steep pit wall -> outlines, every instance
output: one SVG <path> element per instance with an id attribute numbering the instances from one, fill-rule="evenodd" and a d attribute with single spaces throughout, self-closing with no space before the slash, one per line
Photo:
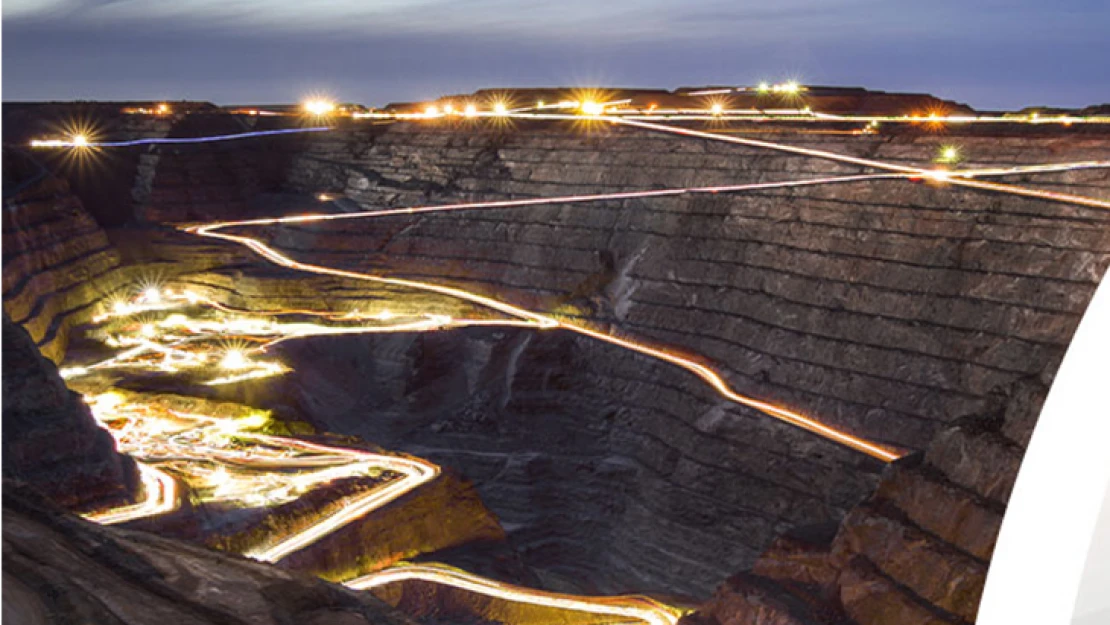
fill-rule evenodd
<path id="1" fill-rule="evenodd" d="M 126 271 L 122 269 L 118 252 L 111 244 L 105 232 L 89 214 L 64 180 L 47 174 L 6 198 L 3 219 L 3 308 L 12 320 L 25 328 L 44 355 L 59 363 L 65 352 L 70 329 L 76 325 L 89 321 L 96 312 L 95 305 L 123 286 L 128 280 Z"/>
<path id="2" fill-rule="evenodd" d="M 298 411 L 337 430 L 360 433 L 388 447 L 398 446 L 446 466 L 463 468 L 498 515 L 524 559 L 550 587 L 611 593 L 637 589 L 696 593 L 698 588 L 678 577 L 706 585 L 723 578 L 720 562 L 740 562 L 768 539 L 792 524 L 837 518 L 837 507 L 850 507 L 871 478 L 856 471 L 833 472 L 832 467 L 859 465 L 861 459 L 824 441 L 792 440 L 786 425 L 728 421 L 728 410 L 698 383 L 646 359 L 628 359 L 616 348 L 600 348 L 561 333 L 471 329 L 415 336 L 401 335 L 367 339 L 327 338 L 282 345 L 282 358 L 296 369 L 287 376 L 287 388 L 295 389 Z M 712 435 L 683 420 L 690 412 Z M 810 464 L 792 463 L 791 457 L 814 455 Z M 758 460 L 745 467 L 744 455 Z"/>
<path id="3" fill-rule="evenodd" d="M 83 134 L 91 141 L 123 141 L 164 137 L 171 134 L 175 125 L 186 119 L 178 115 L 160 116 L 123 114 L 120 106 L 103 103 L 5 103 L 3 107 L 4 146 L 24 148 L 34 139 L 67 139 L 76 134 Z M 32 149 L 29 156 L 54 174 L 65 179 L 70 188 L 97 222 L 106 227 L 123 225 L 132 219 L 134 205 L 137 199 L 135 185 L 142 155 L 149 151 L 148 147 L 73 150 L 67 149 Z"/>
<path id="4" fill-rule="evenodd" d="M 259 194 L 279 188 L 291 154 L 299 149 L 303 138 L 289 135 L 197 144 L 161 145 L 141 150 L 133 190 L 137 218 L 141 221 L 156 223 L 211 220 L 215 218 L 244 217 Z M 223 114 L 187 116 L 175 124 L 169 137 L 193 137 L 236 134 L 257 130 L 272 130 L 296 126 L 300 120 L 235 116 Z"/>
<path id="5" fill-rule="evenodd" d="M 140 283 L 159 283 L 180 274 L 238 265 L 247 255 L 223 246 L 216 250 L 191 248 L 187 259 L 160 250 L 165 240 L 181 240 L 158 227 L 169 222 L 206 219 L 215 214 L 241 216 L 251 209 L 249 201 L 279 186 L 290 152 L 298 145 L 296 137 L 253 138 L 231 143 L 151 145 L 82 150 L 53 149 L 29 150 L 24 146 L 33 138 L 66 136 L 80 128 L 94 140 L 123 141 L 141 139 L 197 137 L 286 128 L 297 122 L 282 118 L 263 120 L 219 113 L 161 116 L 121 114 L 118 106 L 29 104 L 4 106 L 5 150 L 3 239 L 3 305 L 15 322 L 27 328 L 46 356 L 58 362 L 65 352 L 70 328 L 91 320 L 97 302 Z"/>
<path id="6" fill-rule="evenodd" d="M 1011 390 L 1016 399 L 1003 411 L 962 418 L 937 436 L 920 463 L 889 466 L 873 496 L 849 513 L 841 525 L 823 538 L 788 536 L 778 538 L 748 572 L 729 578 L 689 620 L 689 624 L 740 625 L 754 622 L 799 625 L 851 622 L 860 625 L 962 625 L 974 622 L 994 546 L 1022 455 L 1027 446 L 1047 389 L 1034 381 L 1024 381 Z"/>
<path id="7" fill-rule="evenodd" d="M 5 312 L 3 319 L 3 477 L 20 481 L 35 488 L 58 504 L 74 508 L 94 509 L 126 502 L 139 488 L 135 464 L 129 457 L 117 453 L 111 434 L 99 428 L 85 403 L 62 383 L 53 364 L 40 355 L 26 330 L 11 321 Z"/>
<path id="8" fill-rule="evenodd" d="M 267 235 L 291 253 L 320 264 L 360 267 L 458 285 L 706 357 L 738 390 L 788 405 L 865 436 L 922 450 L 959 416 L 1025 408 L 1039 413 L 1039 401 L 1012 390 L 1026 382 L 1047 385 L 1108 258 L 1107 216 L 1097 211 L 972 191 L 894 181 L 752 194 L 490 211 L 283 229 Z M 775 536 L 792 527 L 839 520 L 875 488 L 878 466 L 858 455 L 722 401 L 688 373 L 563 332 L 469 329 L 450 333 L 287 343 L 284 356 L 297 367 L 280 396 L 330 430 L 354 433 L 461 469 L 474 480 L 528 562 L 551 588 L 708 593 L 720 580 L 751 563 Z M 857 168 L 735 147 L 628 131 L 583 133 L 559 127 L 522 125 L 503 133 L 478 125 L 399 124 L 388 127 L 357 126 L 299 142 L 284 187 L 299 194 L 342 191 L 348 197 L 328 210 L 773 180 L 858 172 Z M 759 137 L 911 164 L 928 164 L 943 143 L 960 143 L 971 167 L 1110 158 L 1106 138 L 1095 133 L 1064 135 L 1038 131 L 1021 135 L 821 136 L 784 133 Z M 205 269 L 191 279 L 245 303 L 265 300 L 265 281 L 250 281 L 258 262 L 217 243 L 145 242 L 129 234 L 124 257 L 146 244 L 160 261 L 185 260 Z M 150 162 L 150 190 L 136 211 L 150 219 L 237 217 L 241 204 L 211 202 L 188 192 L 201 178 L 157 177 L 162 158 Z M 379 305 L 440 309 L 433 298 L 336 283 L 322 301 L 346 306 L 365 296 Z M 1015 180 L 1038 187 L 1109 197 L 1105 172 L 1086 171 Z M 986 474 L 995 465 L 969 453 L 964 470 Z M 204 166 L 205 149 L 189 147 L 189 158 Z M 301 287 L 288 286 L 290 297 L 312 301 Z M 1020 450 L 1001 473 L 1015 474 Z M 158 192 L 175 199 L 156 211 Z"/>
<path id="9" fill-rule="evenodd" d="M 497 210 L 282 228 L 269 239 L 298 259 L 456 285 L 704 357 L 739 391 L 786 405 L 873 440 L 922 450 L 953 420 L 1029 401 L 1011 393 L 1018 380 L 1048 384 L 1094 287 L 1110 262 L 1110 216 L 1100 211 L 971 190 L 898 180 L 751 193 Z M 839 519 L 874 487 L 875 464 L 817 438 L 724 401 L 691 375 L 624 350 L 562 332 L 470 330 L 449 335 L 370 339 L 295 353 L 304 410 L 330 429 L 355 433 L 465 470 L 503 521 L 515 542 L 553 587 L 701 593 L 753 560 L 775 535 L 792 526 Z M 581 133 L 550 125 L 505 131 L 445 124 L 403 124 L 314 137 L 290 170 L 289 184 L 296 191 L 339 191 L 366 208 L 779 180 L 859 173 L 859 168 L 801 157 L 624 130 Z M 997 166 L 1110 158 L 1105 136 L 830 136 L 787 134 L 763 138 L 928 167 L 942 143 L 961 142 L 969 166 Z M 1016 180 L 1033 186 L 1110 197 L 1106 171 L 1085 171 Z"/>

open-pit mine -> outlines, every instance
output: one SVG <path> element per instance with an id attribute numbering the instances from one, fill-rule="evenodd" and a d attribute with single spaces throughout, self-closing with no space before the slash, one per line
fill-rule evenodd
<path id="1" fill-rule="evenodd" d="M 981 112 L 931 96 L 785 84 L 669 91 L 540 89 L 489 91 L 374 109 L 315 100 L 302 107 L 169 102 L 4 104 L 3 214 L 5 613 L 24 622 L 203 623 L 434 623 L 724 625 L 960 625 L 973 624 L 1003 513 L 1047 390 L 1089 300 L 1110 263 L 1110 108 Z"/>

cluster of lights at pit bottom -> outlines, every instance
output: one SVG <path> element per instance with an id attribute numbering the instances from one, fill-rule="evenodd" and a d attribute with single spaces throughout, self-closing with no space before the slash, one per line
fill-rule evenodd
<path id="1" fill-rule="evenodd" d="M 90 520 L 109 525 L 172 512 L 180 506 L 180 481 L 198 501 L 256 508 L 279 505 L 339 479 L 357 477 L 377 480 L 372 489 L 344 499 L 340 508 L 287 535 L 267 536 L 266 543 L 253 546 L 244 554 L 262 561 L 276 562 L 438 477 L 438 466 L 418 458 L 339 447 L 262 433 L 271 420 L 267 413 L 242 407 L 235 415 L 217 416 L 188 412 L 164 397 L 110 390 L 85 394 L 93 415 L 115 436 L 119 450 L 136 458 L 143 490 L 140 502 L 86 515 Z M 190 291 L 148 287 L 133 297 L 109 302 L 95 320 L 98 330 L 90 333 L 118 353 L 110 358 L 61 370 L 70 383 L 96 388 L 98 374 L 135 372 L 187 375 L 210 384 L 219 383 L 226 370 L 283 373 L 286 367 L 266 368 L 267 347 L 292 338 L 340 334 L 425 331 L 486 321 L 456 320 L 441 315 L 410 318 L 383 310 L 368 315 L 357 311 L 339 314 L 299 310 L 259 312 L 235 311 Z M 644 597 L 578 597 L 532 590 L 491 581 L 443 566 L 401 564 L 347 583 L 356 588 L 368 588 L 413 579 L 439 581 L 509 601 L 639 620 L 655 625 L 674 625 L 682 611 Z M 261 342 L 251 349 L 240 347 L 248 341 Z"/>

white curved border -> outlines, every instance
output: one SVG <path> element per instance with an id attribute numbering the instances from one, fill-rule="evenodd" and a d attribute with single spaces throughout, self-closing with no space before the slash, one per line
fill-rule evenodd
<path id="1" fill-rule="evenodd" d="M 1103 279 L 1078 327 L 1049 392 L 1024 459 L 1002 527 L 986 583 L 978 620 L 979 625 L 1011 625 L 1022 623 L 1045 625 L 1069 623 L 1074 610 L 1087 554 L 1110 474 L 1110 398 L 1110 281 Z M 1086 609 L 1106 609 L 1110 604 L 1110 596 L 1104 595 Z"/>
<path id="2" fill-rule="evenodd" d="M 1072 625 L 1098 625 L 1110 622 L 1110 597 L 1105 590 L 1110 587 L 1110 486 L 1104 495 L 1101 514 L 1095 529 L 1087 556 L 1087 561 L 1080 586 L 1073 617 Z"/>

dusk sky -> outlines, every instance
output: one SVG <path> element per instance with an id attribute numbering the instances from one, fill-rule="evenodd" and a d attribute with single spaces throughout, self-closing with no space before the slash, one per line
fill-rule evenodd
<path id="1" fill-rule="evenodd" d="M 669 88 L 708 84 L 746 85 L 765 80 L 795 79 L 808 84 L 839 84 L 889 90 L 925 91 L 983 109 L 1040 105 L 1079 106 L 1110 101 L 1110 0 L 786 0 L 751 2 L 740 0 L 542 0 L 53 0 L 3 0 L 3 99 L 196 99 L 223 103 L 294 102 L 310 91 L 369 105 L 471 91 L 483 87 L 590 85 Z"/>

